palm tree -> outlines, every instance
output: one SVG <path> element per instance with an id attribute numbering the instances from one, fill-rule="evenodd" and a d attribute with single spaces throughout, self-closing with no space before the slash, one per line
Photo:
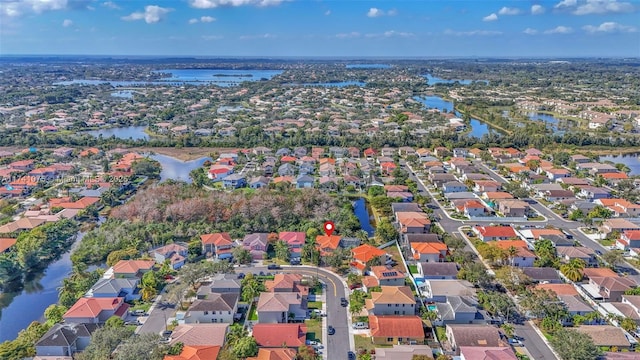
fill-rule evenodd
<path id="1" fill-rule="evenodd" d="M 157 289 L 149 284 L 146 284 L 141 286 L 141 288 L 140 293 L 143 301 L 148 301 L 152 299 L 157 293 Z"/>
<path id="2" fill-rule="evenodd" d="M 236 344 L 239 340 L 248 336 L 248 332 L 247 331 L 242 325 L 238 324 L 235 324 L 231 326 L 230 325 L 229 332 L 227 335 L 227 344 L 232 347 Z"/>
<path id="3" fill-rule="evenodd" d="M 574 258 L 569 261 L 569 263 L 564 264 L 560 266 L 560 270 L 565 277 L 574 282 L 579 282 L 582 278 L 582 271 L 586 265 L 582 259 Z"/>
<path id="4" fill-rule="evenodd" d="M 514 246 L 510 246 L 507 250 L 507 252 L 510 264 L 513 266 L 513 260 L 516 256 L 518 253 L 518 249 Z"/>

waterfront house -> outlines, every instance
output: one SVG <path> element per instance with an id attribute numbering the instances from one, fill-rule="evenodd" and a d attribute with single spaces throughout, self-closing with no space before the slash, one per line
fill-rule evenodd
<path id="1" fill-rule="evenodd" d="M 88 291 L 85 296 L 99 298 L 111 298 L 124 297 L 125 301 L 131 301 L 140 299 L 139 286 L 140 280 L 136 278 L 124 278 L 104 279 L 104 278 L 97 281 Z"/>
<path id="2" fill-rule="evenodd" d="M 125 319 L 129 306 L 123 297 L 106 298 L 84 297 L 78 300 L 63 316 L 64 321 L 67 323 L 90 323 L 92 324 L 103 323 L 112 316 L 116 316 Z"/>
<path id="3" fill-rule="evenodd" d="M 121 260 L 112 267 L 113 277 L 116 278 L 142 278 L 143 274 L 149 271 L 152 271 L 155 261 L 153 260 Z"/>
<path id="4" fill-rule="evenodd" d="M 364 244 L 351 249 L 351 256 L 353 260 L 350 265 L 354 268 L 361 272 L 368 266 L 369 262 L 377 258 L 379 259 L 379 264 L 386 264 L 389 259 L 388 255 L 385 251 L 373 246 L 368 244 Z"/>
<path id="5" fill-rule="evenodd" d="M 92 333 L 99 328 L 96 324 L 86 323 L 63 323 L 65 324 L 56 323 L 35 343 L 36 357 L 44 358 L 53 358 L 55 359 L 63 357 L 70 359 L 75 353 L 83 351 L 90 343 Z"/>
<path id="6" fill-rule="evenodd" d="M 237 174 L 231 174 L 222 179 L 223 187 L 229 189 L 235 189 L 239 188 L 247 186 L 246 185 L 246 179 L 243 175 Z"/>

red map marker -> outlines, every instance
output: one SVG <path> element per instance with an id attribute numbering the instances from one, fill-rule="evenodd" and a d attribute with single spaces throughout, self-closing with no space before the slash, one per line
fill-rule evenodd
<path id="1" fill-rule="evenodd" d="M 335 226 L 333 222 L 329 221 L 326 221 L 323 227 L 327 236 L 331 236 L 334 230 L 335 230 Z"/>

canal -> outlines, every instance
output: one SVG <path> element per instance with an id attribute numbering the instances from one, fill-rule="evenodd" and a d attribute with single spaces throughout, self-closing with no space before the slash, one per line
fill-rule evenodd
<path id="1" fill-rule="evenodd" d="M 353 202 L 354 212 L 360 223 L 361 229 L 367 232 L 368 236 L 370 237 L 374 236 L 374 229 L 371 223 L 371 216 L 368 210 L 368 207 L 365 198 L 359 198 Z"/>

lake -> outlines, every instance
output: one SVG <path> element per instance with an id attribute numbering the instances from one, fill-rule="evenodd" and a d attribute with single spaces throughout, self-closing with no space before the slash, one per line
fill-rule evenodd
<path id="1" fill-rule="evenodd" d="M 78 79 L 56 82 L 52 85 L 95 85 L 108 84 L 114 87 L 120 87 L 133 86 L 137 87 L 155 85 L 183 86 L 184 85 L 215 85 L 223 87 L 235 86 L 245 81 L 260 81 L 264 79 L 268 80 L 277 75 L 281 74 L 283 70 L 241 70 L 219 69 L 164 69 L 153 72 L 157 74 L 166 74 L 170 75 L 155 81 L 117 81 L 94 79 Z"/>
<path id="2" fill-rule="evenodd" d="M 158 154 L 154 154 L 149 157 L 159 162 L 162 166 L 162 170 L 160 174 L 160 181 L 164 181 L 170 179 L 191 183 L 192 181 L 189 176 L 190 171 L 201 167 L 207 160 L 211 161 L 211 157 L 204 157 L 189 161 L 183 161 L 166 155 Z"/>
<path id="3" fill-rule="evenodd" d="M 118 127 L 96 130 L 85 132 L 95 137 L 102 135 L 102 138 L 109 138 L 113 136 L 120 139 L 147 140 L 149 139 L 149 135 L 145 132 L 146 126 L 130 126 L 126 127 Z"/>
<path id="4" fill-rule="evenodd" d="M 120 91 L 112 92 L 111 95 L 113 97 L 129 99 L 133 99 L 133 96 L 134 92 L 129 90 L 124 90 Z"/>
<path id="5" fill-rule="evenodd" d="M 440 110 L 442 112 L 451 112 L 454 108 L 453 102 L 445 100 L 438 96 L 414 96 L 413 99 L 422 103 L 428 108 L 432 108 Z M 475 118 L 471 118 L 470 122 L 471 130 L 468 135 L 470 136 L 479 138 L 488 133 L 495 130 L 487 124 Z M 458 117 L 463 117 L 459 112 L 455 111 L 455 115 Z"/>
<path id="6" fill-rule="evenodd" d="M 468 85 L 474 82 L 481 82 L 487 84 L 488 84 L 488 80 L 479 80 L 457 79 L 445 79 L 437 77 L 435 77 L 430 74 L 423 75 L 427 80 L 427 84 L 429 85 L 444 84 L 453 84 L 457 82 L 458 83 L 462 85 Z"/>
<path id="7" fill-rule="evenodd" d="M 354 212 L 360 223 L 361 229 L 367 232 L 368 236 L 370 237 L 374 236 L 374 230 L 371 224 L 370 219 L 370 215 L 367 209 L 366 202 L 364 198 L 359 198 L 353 202 Z"/>
<path id="8" fill-rule="evenodd" d="M 338 87 L 343 88 L 341 87 L 355 86 L 362 87 L 366 85 L 366 83 L 361 81 L 344 81 L 340 82 L 329 82 L 313 83 L 291 84 L 287 84 L 293 86 L 297 85 L 306 86 L 310 86 L 331 87 Z"/>
<path id="9" fill-rule="evenodd" d="M 391 66 L 387 64 L 347 64 L 346 67 L 348 69 L 386 69 L 391 68 Z"/>
<path id="10" fill-rule="evenodd" d="M 626 154 L 612 155 L 600 156 L 599 159 L 601 161 L 610 161 L 614 163 L 622 163 L 629 167 L 632 171 L 628 174 L 632 176 L 635 175 L 640 175 L 640 152 L 635 154 Z"/>
<path id="11" fill-rule="evenodd" d="M 35 279 L 24 284 L 24 288 L 20 293 L 14 294 L 4 294 L 0 295 L 0 306 L 1 310 L 0 325 L 0 342 L 16 339 L 19 331 L 27 327 L 32 321 L 44 321 L 44 312 L 47 307 L 58 302 L 58 289 L 62 284 L 63 279 L 67 277 L 72 271 L 72 263 L 70 259 L 71 251 L 62 255 L 60 259 L 50 264 L 44 272 Z M 79 232 L 72 248 L 79 244 L 86 232 Z M 93 266 L 88 269 L 90 271 L 94 270 L 98 267 Z M 105 219 L 101 218 L 98 223 L 102 223 Z"/>

